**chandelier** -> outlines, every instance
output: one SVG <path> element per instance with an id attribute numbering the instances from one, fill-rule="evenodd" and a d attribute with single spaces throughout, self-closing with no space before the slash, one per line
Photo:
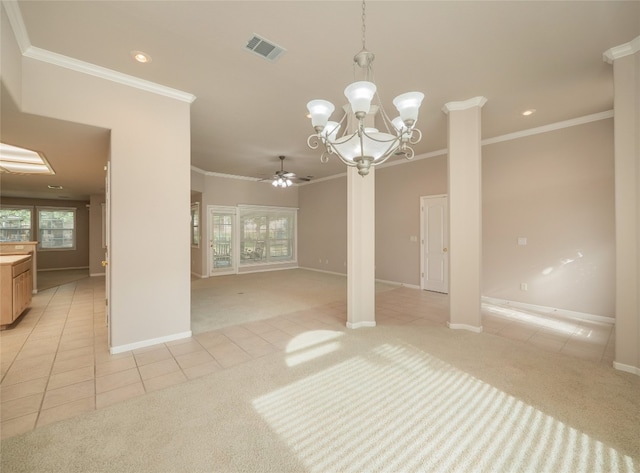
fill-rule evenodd
<path id="1" fill-rule="evenodd" d="M 399 155 L 409 159 L 414 158 L 414 150 L 410 147 L 421 140 L 422 134 L 415 126 L 418 116 L 418 111 L 424 97 L 422 92 L 410 92 L 399 95 L 392 101 L 400 116 L 391 120 L 383 108 L 373 80 L 372 65 L 375 55 L 366 49 L 365 42 L 366 31 L 365 16 L 365 0 L 362 1 L 362 50 L 354 56 L 354 76 L 356 64 L 362 71 L 364 80 L 354 82 L 346 87 L 344 93 L 349 102 L 348 111 L 339 122 L 328 120 L 335 109 L 331 102 L 324 100 L 312 100 L 307 105 L 313 127 L 315 132 L 307 138 L 308 147 L 315 150 L 322 144 L 324 148 L 320 159 L 322 163 L 327 163 L 331 155 L 335 155 L 347 166 L 357 167 L 359 174 L 363 176 L 368 174 L 371 166 L 382 164 L 393 155 Z M 365 126 L 365 120 L 370 112 L 376 114 L 379 110 L 385 131 Z M 374 96 L 379 104 L 372 107 Z M 354 132 L 347 128 L 355 128 Z"/>

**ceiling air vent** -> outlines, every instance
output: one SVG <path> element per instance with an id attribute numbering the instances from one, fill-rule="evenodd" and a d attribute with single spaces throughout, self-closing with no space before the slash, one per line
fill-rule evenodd
<path id="1" fill-rule="evenodd" d="M 285 49 L 266 39 L 254 34 L 252 38 L 248 42 L 246 46 L 247 50 L 264 58 L 272 62 L 279 58 L 279 56 L 285 52 Z"/>

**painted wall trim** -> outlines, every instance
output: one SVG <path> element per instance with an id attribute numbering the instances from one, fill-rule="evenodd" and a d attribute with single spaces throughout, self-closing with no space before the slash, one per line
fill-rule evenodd
<path id="1" fill-rule="evenodd" d="M 580 125 L 605 119 L 613 118 L 614 114 L 613 110 L 610 110 L 602 112 L 546 125 L 503 135 L 488 139 L 482 140 L 481 145 L 486 145 L 513 140 L 538 134 L 550 132 L 566 128 Z"/>
<path id="2" fill-rule="evenodd" d="M 299 267 L 299 269 L 307 270 L 322 273 L 335 275 L 345 277 L 348 275 L 346 273 L 342 273 L 331 271 L 325 270 L 309 267 Z"/>
<path id="3" fill-rule="evenodd" d="M 485 139 L 480 142 L 482 146 L 514 140 L 526 137 L 581 125 L 601 120 L 613 118 L 614 114 L 613 110 L 608 110 L 573 119 L 557 122 L 542 126 Z M 404 159 L 385 163 L 377 167 L 384 168 L 409 163 L 424 159 L 445 155 L 449 152 L 447 148 L 415 156 L 412 160 Z M 346 176 L 346 172 L 337 175 L 316 179 L 303 184 L 298 184 L 302 186 L 310 185 Z"/>
<path id="4" fill-rule="evenodd" d="M 2 2 L 6 12 L 17 42 L 23 55 L 28 48 L 29 48 L 31 44 L 21 13 L 17 0 L 3 0 Z"/>
<path id="5" fill-rule="evenodd" d="M 447 326 L 451 329 L 460 330 L 464 330 L 471 331 L 477 333 L 482 333 L 483 331 L 483 327 L 481 326 L 477 327 L 466 324 L 460 324 L 447 322 Z"/>
<path id="6" fill-rule="evenodd" d="M 376 277 L 375 281 L 380 283 L 392 285 L 400 287 L 405 287 L 413 289 L 420 289 L 420 286 L 411 284 L 394 281 L 393 281 L 378 279 Z"/>
<path id="7" fill-rule="evenodd" d="M 475 107 L 481 108 L 486 103 L 488 99 L 482 96 L 479 96 L 463 101 L 454 101 L 446 103 L 441 110 L 446 114 L 452 111 L 457 111 L 466 110 Z"/>
<path id="8" fill-rule="evenodd" d="M 191 164 L 191 170 L 200 174 L 207 176 L 211 176 L 225 178 L 229 179 L 246 180 L 257 182 L 262 179 L 252 177 L 229 174 L 207 171 L 201 169 Z"/>
<path id="9" fill-rule="evenodd" d="M 376 326 L 376 322 L 374 321 L 363 321 L 354 323 L 350 322 L 346 323 L 347 328 L 353 329 L 364 328 L 371 328 Z"/>
<path id="10" fill-rule="evenodd" d="M 33 46 L 30 41 L 17 0 L 2 0 L 6 13 L 23 56 L 97 77 L 178 100 L 191 103 L 196 99 L 195 95 L 132 76 L 99 66 Z"/>
<path id="11" fill-rule="evenodd" d="M 192 103 L 196 99 L 195 95 L 148 81 L 132 76 L 56 53 L 32 46 L 29 46 L 23 55 L 30 58 L 55 65 L 89 75 L 101 78 L 124 85 L 185 102 Z"/>
<path id="12" fill-rule="evenodd" d="M 613 367 L 618 370 L 621 371 L 626 372 L 640 376 L 640 367 L 637 367 L 621 363 L 615 362 L 614 360 L 613 365 Z"/>
<path id="13" fill-rule="evenodd" d="M 114 346 L 110 348 L 110 354 L 116 354 L 121 353 L 159 344 L 191 337 L 192 335 L 192 331 L 188 331 L 163 337 L 156 338 L 119 346 Z"/>
<path id="14" fill-rule="evenodd" d="M 487 296 L 482 296 L 482 303 L 500 306 L 506 306 L 528 310 L 542 314 L 555 316 L 566 319 L 592 321 L 614 325 L 615 325 L 615 318 L 607 316 L 555 308 L 551 307 L 532 304 L 489 297 Z"/>
<path id="15" fill-rule="evenodd" d="M 609 64 L 613 64 L 614 60 L 630 55 L 634 54 L 640 50 L 640 35 L 629 42 L 624 44 L 613 47 L 603 53 L 603 60 Z"/>

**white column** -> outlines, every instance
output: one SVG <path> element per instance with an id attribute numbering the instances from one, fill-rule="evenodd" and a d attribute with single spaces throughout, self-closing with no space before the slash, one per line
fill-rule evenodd
<path id="1" fill-rule="evenodd" d="M 376 325 L 375 318 L 375 168 L 371 167 L 368 175 L 364 176 L 359 175 L 356 167 L 347 167 L 347 197 L 348 201 L 347 218 L 348 241 L 347 246 L 347 328 L 372 327 Z"/>
<path id="2" fill-rule="evenodd" d="M 481 303 L 481 270 L 482 242 L 481 209 L 482 202 L 481 187 L 482 170 L 481 165 L 481 109 L 488 99 L 482 97 L 477 97 L 461 102 L 450 102 L 444 105 L 443 111 L 448 114 L 448 184 L 449 206 L 449 317 L 448 326 L 453 329 L 464 329 L 478 332 L 482 332 Z"/>
<path id="3" fill-rule="evenodd" d="M 613 64 L 614 80 L 614 136 L 615 182 L 616 262 L 616 294 L 615 359 L 613 364 L 615 368 L 640 375 L 640 124 L 640 36 L 628 43 L 608 50 L 604 55 L 604 60 Z"/>

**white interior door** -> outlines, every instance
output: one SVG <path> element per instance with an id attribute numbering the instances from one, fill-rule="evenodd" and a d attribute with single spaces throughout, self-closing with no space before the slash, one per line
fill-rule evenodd
<path id="1" fill-rule="evenodd" d="M 236 273 L 237 269 L 237 252 L 235 239 L 236 231 L 236 209 L 232 207 L 208 206 L 208 238 L 209 246 L 208 250 L 209 272 L 210 276 Z"/>
<path id="2" fill-rule="evenodd" d="M 448 293 L 448 269 L 449 264 L 448 251 L 448 199 L 446 195 L 428 197 L 421 197 L 421 289 L 444 293 Z"/>
<path id="3" fill-rule="evenodd" d="M 109 257 L 110 235 L 110 162 L 107 162 L 105 169 L 105 203 L 103 209 L 103 244 L 105 252 L 104 260 L 101 262 L 105 268 L 105 305 L 106 319 L 108 339 L 108 347 L 111 348 L 111 316 L 109 300 L 110 298 L 110 278 Z"/>

